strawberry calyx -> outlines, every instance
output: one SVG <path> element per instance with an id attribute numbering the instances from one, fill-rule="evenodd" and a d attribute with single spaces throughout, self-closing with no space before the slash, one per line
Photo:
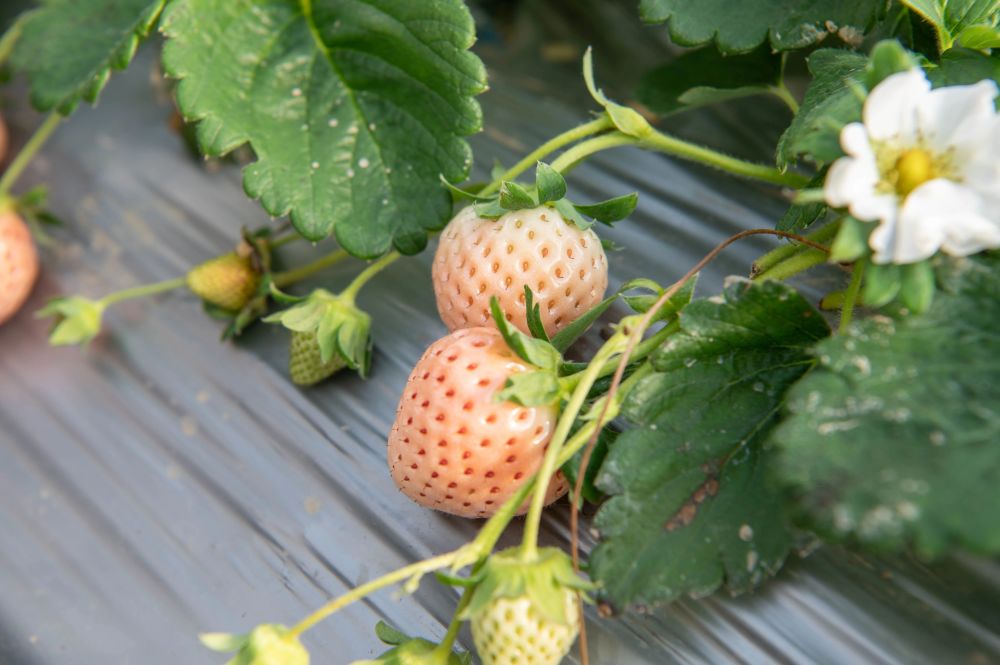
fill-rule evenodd
<path id="1" fill-rule="evenodd" d="M 507 213 L 544 207 L 557 211 L 566 223 L 575 226 L 581 230 L 588 230 L 596 221 L 610 226 L 631 214 L 637 204 L 638 196 L 636 192 L 592 204 L 576 204 L 566 197 L 567 189 L 564 177 L 553 167 L 541 161 L 536 164 L 535 184 L 529 188 L 512 181 L 500 181 L 498 193 L 485 197 L 445 182 L 455 198 L 472 200 L 477 215 L 483 218 L 496 220 Z"/>
<path id="2" fill-rule="evenodd" d="M 319 348 L 320 361 L 324 364 L 331 363 L 335 357 L 341 358 L 348 368 L 359 373 L 363 378 L 367 376 L 371 365 L 372 345 L 370 316 L 355 305 L 353 294 L 335 294 L 319 287 L 304 297 L 297 297 L 282 293 L 277 287 L 271 285 L 271 295 L 278 301 L 293 306 L 264 318 L 264 322 L 277 323 L 294 332 L 311 334 L 315 335 L 315 341 Z"/>
<path id="3" fill-rule="evenodd" d="M 203 645 L 214 651 L 226 653 L 236 653 L 226 665 L 309 665 L 310 657 L 308 652 L 296 635 L 285 626 L 278 624 L 261 624 L 248 634 L 243 635 L 223 633 L 207 633 L 199 636 Z"/>
<path id="4" fill-rule="evenodd" d="M 101 332 L 103 314 L 108 304 L 103 300 L 93 300 L 78 296 L 51 299 L 45 306 L 36 313 L 37 318 L 55 317 L 55 321 L 49 337 L 49 343 L 54 346 L 86 345 Z"/>
<path id="5" fill-rule="evenodd" d="M 380 621 L 376 627 L 376 633 L 381 641 L 393 647 L 373 660 L 354 661 L 351 665 L 471 665 L 471 653 L 456 653 L 442 650 L 440 645 L 421 638 L 412 638 Z"/>
<path id="6" fill-rule="evenodd" d="M 523 548 L 515 547 L 491 555 L 477 576 L 477 580 L 470 602 L 460 615 L 461 619 L 472 619 L 486 611 L 494 601 L 501 598 L 516 599 L 527 598 L 537 611 L 547 620 L 562 625 L 571 625 L 576 619 L 567 614 L 566 592 L 591 591 L 597 587 L 580 577 L 574 570 L 570 557 L 559 548 L 538 548 L 533 555 L 526 556 Z"/>

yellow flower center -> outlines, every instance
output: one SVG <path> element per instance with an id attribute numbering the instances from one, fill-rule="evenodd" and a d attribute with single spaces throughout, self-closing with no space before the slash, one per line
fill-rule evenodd
<path id="1" fill-rule="evenodd" d="M 928 151 L 921 148 L 914 148 L 904 151 L 898 158 L 893 169 L 895 177 L 894 181 L 896 193 L 903 198 L 924 183 L 938 176 L 933 157 Z"/>

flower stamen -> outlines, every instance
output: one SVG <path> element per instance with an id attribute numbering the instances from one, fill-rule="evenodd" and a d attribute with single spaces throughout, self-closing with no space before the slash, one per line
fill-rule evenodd
<path id="1" fill-rule="evenodd" d="M 920 148 L 913 148 L 903 152 L 896 161 L 893 171 L 895 190 L 900 197 L 904 198 L 921 185 L 937 177 L 934 157 L 927 150 Z"/>

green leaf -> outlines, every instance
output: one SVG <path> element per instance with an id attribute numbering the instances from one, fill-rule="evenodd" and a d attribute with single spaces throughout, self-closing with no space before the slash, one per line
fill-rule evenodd
<path id="1" fill-rule="evenodd" d="M 809 70 L 814 78 L 807 89 L 801 108 L 791 124 L 780 139 L 777 150 L 778 164 L 784 168 L 802 155 L 809 155 L 817 162 L 830 162 L 843 154 L 839 141 L 840 131 L 844 125 L 861 117 L 862 100 L 858 92 L 865 78 L 865 70 L 868 60 L 862 55 L 847 51 L 831 49 L 824 49 L 814 52 L 808 59 Z"/>
<path id="2" fill-rule="evenodd" d="M 609 225 L 626 218 L 634 211 L 638 201 L 638 193 L 631 193 L 593 204 L 573 204 L 576 211 L 583 215 L 594 219 L 599 222 Z"/>
<path id="3" fill-rule="evenodd" d="M 649 605 L 672 600 L 685 593 L 704 596 L 725 583 L 731 592 L 746 591 L 780 567 L 791 545 L 778 491 L 770 480 L 771 452 L 763 445 L 790 386 L 812 367 L 809 346 L 830 333 L 822 317 L 797 292 L 778 282 L 753 283 L 741 280 L 728 282 L 723 299 L 693 301 L 681 313 L 681 332 L 671 336 L 654 357 L 655 373 L 643 379 L 626 400 L 625 414 L 637 427 L 620 435 L 604 462 L 597 486 L 612 496 L 599 511 L 595 524 L 601 539 L 591 558 L 591 577 L 600 582 L 613 606 Z"/>
<path id="4" fill-rule="evenodd" d="M 375 632 L 379 640 L 388 645 L 399 645 L 410 639 L 409 637 L 383 621 L 379 621 L 376 625 Z"/>
<path id="5" fill-rule="evenodd" d="M 508 181 L 501 182 L 499 193 L 499 200 L 501 207 L 508 211 L 514 211 L 533 208 L 538 206 L 538 203 L 530 193 L 521 186 L 514 182 Z"/>
<path id="6" fill-rule="evenodd" d="M 872 50 L 866 70 L 865 84 L 870 91 L 885 79 L 895 74 L 916 68 L 920 65 L 915 58 L 897 40 L 885 40 L 878 43 Z"/>
<path id="7" fill-rule="evenodd" d="M 759 48 L 749 53 L 729 56 L 722 54 L 713 47 L 707 47 L 678 56 L 666 64 L 646 74 L 640 82 L 636 94 L 639 100 L 654 112 L 665 115 L 731 99 L 766 93 L 779 84 L 782 74 L 781 57 L 766 47 Z"/>
<path id="8" fill-rule="evenodd" d="M 536 187 L 538 195 L 538 201 L 542 204 L 556 201 L 565 197 L 567 189 L 565 180 L 561 174 L 550 166 L 542 162 L 538 162 L 536 169 Z"/>
<path id="9" fill-rule="evenodd" d="M 868 256 L 871 252 L 869 246 L 869 237 L 876 225 L 868 222 L 863 222 L 847 215 L 844 219 L 830 248 L 829 261 L 849 263 Z"/>
<path id="10" fill-rule="evenodd" d="M 992 79 L 1000 84 L 1000 52 L 988 55 L 972 50 L 960 48 L 954 48 L 943 54 L 939 66 L 929 70 L 928 76 L 935 88 L 954 85 L 970 85 L 985 79 Z"/>
<path id="11" fill-rule="evenodd" d="M 967 28 L 982 23 L 993 24 L 1000 5 L 996 0 L 901 0 L 903 4 L 915 12 L 934 27 L 944 48 L 950 47 L 954 38 Z"/>
<path id="12" fill-rule="evenodd" d="M 70 115 L 82 99 L 94 104 L 111 75 L 112 69 L 124 70 L 131 61 L 140 42 L 151 30 L 165 4 L 165 0 L 47 0 L 26 19 L 10 60 L 14 69 L 26 73 L 30 80 L 32 104 L 40 111 L 56 110 L 63 115 Z"/>
<path id="13" fill-rule="evenodd" d="M 583 73 L 586 86 L 592 97 L 598 104 L 602 106 L 617 129 L 627 135 L 639 138 L 646 136 L 652 132 L 652 128 L 644 117 L 633 109 L 611 101 L 595 83 L 592 58 L 592 50 L 588 47 L 583 59 Z"/>
<path id="14" fill-rule="evenodd" d="M 56 317 L 56 322 L 49 336 L 49 343 L 53 346 L 86 345 L 100 333 L 102 325 L 102 319 L 106 304 L 101 301 L 96 301 L 76 296 L 54 299 L 35 314 L 37 318 Z"/>
<path id="15" fill-rule="evenodd" d="M 941 286 L 926 314 L 894 320 L 882 316 L 856 323 L 848 336 L 837 336 L 819 344 L 816 352 L 821 365 L 790 392 L 790 415 L 773 436 L 781 451 L 779 462 L 782 475 L 796 488 L 798 502 L 808 523 L 833 538 L 855 540 L 880 549 L 895 549 L 911 543 L 923 557 L 941 556 L 957 545 L 990 554 L 1000 553 L 1000 527 L 995 508 L 1000 505 L 1000 410 L 1000 384 L 997 380 L 1000 336 L 996 323 L 1000 318 L 1000 257 L 996 255 L 947 262 L 939 274 Z"/>
<path id="16" fill-rule="evenodd" d="M 451 212 L 451 201 L 438 176 L 455 183 L 465 180 L 472 157 L 464 137 L 481 129 L 481 111 L 474 97 L 485 89 L 485 70 L 477 57 L 467 51 L 474 39 L 473 20 L 461 0 L 410 3 L 405 0 L 362 0 L 346 3 L 281 0 L 173 0 L 164 14 L 163 29 L 168 38 L 163 55 L 164 69 L 179 81 L 177 103 L 188 120 L 198 121 L 198 142 L 207 155 L 223 155 L 248 142 L 259 160 L 244 170 L 244 188 L 274 216 L 289 215 L 296 229 L 309 239 L 320 240 L 333 231 L 342 247 L 358 257 L 371 258 L 385 253 L 391 246 L 410 255 L 426 245 L 427 231 L 441 226 Z"/>
<path id="17" fill-rule="evenodd" d="M 516 328 L 510 323 L 501 309 L 497 297 L 493 296 L 490 303 L 491 313 L 498 328 L 509 348 L 525 361 L 541 369 L 557 369 L 562 360 L 561 355 L 549 342 L 526 335 Z"/>
<path id="18" fill-rule="evenodd" d="M 741 53 L 753 50 L 767 40 L 773 49 L 779 51 L 802 48 L 815 44 L 833 33 L 850 43 L 858 42 L 887 4 L 881 0 L 802 0 L 792 3 L 775 0 L 697 0 L 641 0 L 640 15 L 648 23 L 667 23 L 672 41 L 683 46 L 697 46 L 713 41 L 722 53 Z"/>
<path id="19" fill-rule="evenodd" d="M 991 25 L 974 25 L 966 28 L 957 34 L 955 41 L 959 45 L 971 49 L 982 50 L 1000 48 L 1000 29 Z"/>

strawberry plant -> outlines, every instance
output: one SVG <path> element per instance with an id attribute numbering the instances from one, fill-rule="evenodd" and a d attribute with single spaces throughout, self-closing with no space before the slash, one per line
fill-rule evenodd
<path id="1" fill-rule="evenodd" d="M 290 627 L 264 623 L 245 635 L 204 634 L 203 643 L 243 664 L 309 663 L 301 634 L 355 601 L 399 582 L 411 593 L 429 573 L 448 588 L 462 589 L 449 629 L 437 643 L 380 624 L 375 632 L 390 648 L 371 663 L 470 663 L 471 653 L 454 651 L 460 627 L 469 621 L 478 658 L 490 665 L 559 663 L 576 642 L 587 660 L 584 605 L 597 600 L 604 615 L 643 609 L 720 590 L 745 594 L 778 573 L 798 542 L 818 540 L 883 551 L 911 551 L 928 560 L 961 551 L 1000 554 L 1000 465 L 995 322 L 1000 314 L 1000 92 L 1000 4 L 981 0 L 679 2 L 643 0 L 639 16 L 694 50 L 652 69 L 638 87 L 644 111 L 615 102 L 599 86 L 588 50 L 580 84 L 592 97 L 593 119 L 551 138 L 485 183 L 467 183 L 473 158 L 466 137 L 483 128 L 477 95 L 486 89 L 486 70 L 472 50 L 476 27 L 462 1 L 52 0 L 18 20 L 0 43 L 0 58 L 26 77 L 34 107 L 50 114 L 0 179 L 0 322 L 21 306 L 37 270 L 33 244 L 20 217 L 44 219 L 40 192 L 9 193 L 31 157 L 81 101 L 94 103 L 114 69 L 126 68 L 140 41 L 156 27 L 164 36 L 162 69 L 176 81 L 175 100 L 205 156 L 222 156 L 247 145 L 255 156 L 242 172 L 245 191 L 281 222 L 251 231 L 180 277 L 95 298 L 71 296 L 51 301 L 40 314 L 55 317 L 51 344 L 84 344 L 100 333 L 105 309 L 120 301 L 188 287 L 233 337 L 259 319 L 288 329 L 290 378 L 307 387 L 348 369 L 367 377 L 371 367 L 374 319 L 357 305 L 358 292 L 397 261 L 419 252 L 440 232 L 429 281 L 447 334 L 413 364 L 387 439 L 387 470 L 404 496 L 428 508 L 485 521 L 472 542 L 361 584 Z M 602 202 L 586 202 L 572 190 L 572 169 L 594 155 L 620 146 L 641 149 L 711 167 L 713 177 L 742 177 L 788 196 L 788 212 L 770 229 L 750 229 L 725 238 L 696 265 L 633 277 L 610 295 L 601 225 L 624 221 L 641 202 L 629 192 Z M 657 117 L 764 94 L 786 105 L 789 123 L 776 145 L 774 166 L 736 158 L 663 131 Z M 695 294 L 696 275 L 728 246 L 752 235 L 785 240 L 714 294 Z M 538 547 L 539 526 L 544 506 L 569 493 L 571 550 Z M 299 282 L 351 258 L 369 261 L 345 287 L 290 293 Z M 280 266 L 285 244 L 333 237 L 338 247 L 301 265 Z M 793 278 L 824 269 L 835 285 L 814 305 Z M 578 552 L 579 510 L 585 500 L 595 505 L 593 550 Z M 599 320 L 606 324 L 596 352 L 581 360 L 575 343 Z M 520 545 L 496 552 L 500 538 L 519 514 L 526 514 Z M 628 313 L 609 323 L 612 304 Z"/>

